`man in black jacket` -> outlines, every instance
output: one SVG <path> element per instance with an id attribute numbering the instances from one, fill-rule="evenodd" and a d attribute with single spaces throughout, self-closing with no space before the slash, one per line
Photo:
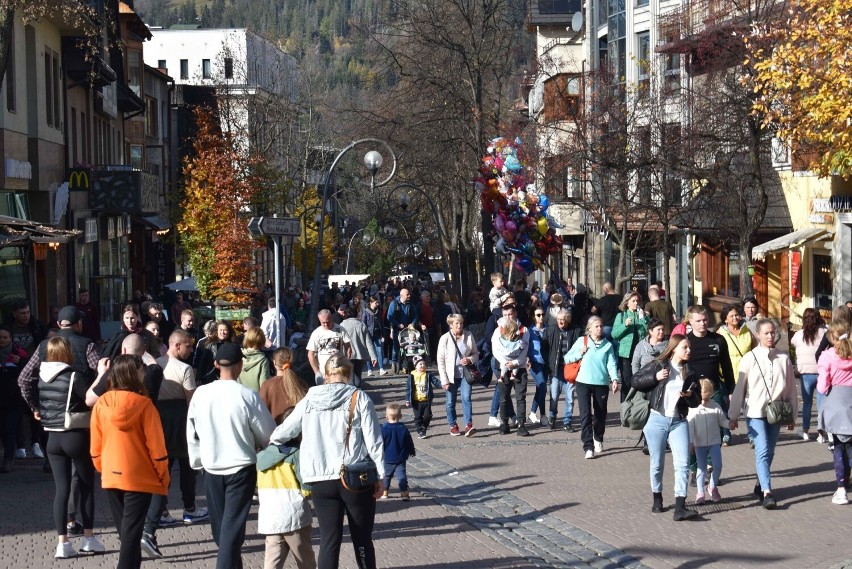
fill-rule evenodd
<path id="1" fill-rule="evenodd" d="M 570 349 L 577 339 L 582 337 L 583 333 L 582 328 L 571 325 L 572 316 L 568 310 L 562 309 L 556 315 L 556 326 L 547 328 L 542 340 L 541 349 L 546 368 L 546 372 L 550 385 L 550 404 L 549 417 L 542 413 L 541 423 L 555 430 L 558 411 L 558 403 L 561 393 L 565 392 L 565 410 L 563 420 L 563 431 L 572 432 L 576 430 L 572 425 L 573 401 L 574 384 L 563 381 L 564 356 Z"/>

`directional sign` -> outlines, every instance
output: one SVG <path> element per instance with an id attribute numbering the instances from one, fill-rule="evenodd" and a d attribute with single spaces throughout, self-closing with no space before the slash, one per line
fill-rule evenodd
<path id="1" fill-rule="evenodd" d="M 266 235 L 275 236 L 299 236 L 301 233 L 300 223 L 298 218 L 252 217 L 248 225 L 249 232 L 254 236 Z"/>

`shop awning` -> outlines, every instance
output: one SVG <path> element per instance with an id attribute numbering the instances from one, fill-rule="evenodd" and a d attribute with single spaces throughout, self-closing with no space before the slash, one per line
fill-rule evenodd
<path id="1" fill-rule="evenodd" d="M 139 219 L 143 224 L 154 230 L 160 231 L 163 230 L 167 230 L 171 228 L 171 224 L 168 219 L 158 215 L 152 216 L 140 216 Z"/>
<path id="2" fill-rule="evenodd" d="M 829 230 L 820 228 L 805 228 L 782 236 L 757 246 L 752 249 L 752 257 L 757 260 L 764 260 L 767 254 L 780 251 L 796 248 L 806 243 L 819 241 L 830 237 L 834 234 Z"/>
<path id="3" fill-rule="evenodd" d="M 198 291 L 195 277 L 188 277 L 170 284 L 167 284 L 166 287 L 174 291 Z"/>
<path id="4" fill-rule="evenodd" d="M 34 221 L 5 216 L 0 216 L 0 247 L 15 246 L 21 246 L 31 243 L 66 243 L 81 234 L 81 230 L 66 230 L 44 225 Z"/>

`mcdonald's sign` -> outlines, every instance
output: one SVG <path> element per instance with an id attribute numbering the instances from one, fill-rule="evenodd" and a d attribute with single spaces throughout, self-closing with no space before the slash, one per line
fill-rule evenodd
<path id="1" fill-rule="evenodd" d="M 72 168 L 69 173 L 68 183 L 69 191 L 90 191 L 91 172 L 89 169 L 83 168 Z"/>

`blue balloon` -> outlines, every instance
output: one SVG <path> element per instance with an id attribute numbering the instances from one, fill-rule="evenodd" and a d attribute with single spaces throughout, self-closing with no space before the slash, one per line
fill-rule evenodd
<path id="1" fill-rule="evenodd" d="M 543 213 L 549 206 L 549 199 L 546 195 L 542 194 L 539 196 L 538 203 Z"/>

